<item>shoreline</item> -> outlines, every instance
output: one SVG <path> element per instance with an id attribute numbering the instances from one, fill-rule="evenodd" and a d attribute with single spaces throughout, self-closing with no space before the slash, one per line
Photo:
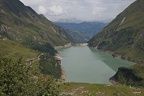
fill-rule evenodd
<path id="1" fill-rule="evenodd" d="M 65 46 L 55 46 L 54 48 L 55 50 L 63 48 L 65 48 L 73 46 L 87 46 L 89 44 L 87 43 L 75 43 L 77 44 L 68 43 L 68 44 L 63 45 Z M 65 68 L 61 66 L 61 76 L 59 80 L 61 82 L 65 82 L 66 78 L 66 73 L 64 69 Z M 54 58 L 59 61 L 60 66 L 61 64 L 61 60 L 63 59 L 58 52 L 57 54 L 55 54 Z"/>
<path id="2" fill-rule="evenodd" d="M 114 77 L 113 75 L 110 79 L 109 77 L 109 82 L 113 85 L 118 86 L 116 85 L 120 85 L 120 84 Z"/>
<path id="3" fill-rule="evenodd" d="M 73 46 L 88 46 L 88 43 L 69 43 L 67 44 L 66 44 L 62 46 L 55 46 L 54 48 L 55 50 L 63 48 L 65 48 Z"/>
<path id="4" fill-rule="evenodd" d="M 119 58 L 125 60 L 132 62 L 134 62 L 136 64 L 144 62 L 144 61 L 138 61 L 133 59 L 129 57 L 123 56 L 125 55 L 117 54 L 115 52 L 108 50 L 99 49 L 96 47 L 90 47 L 96 49 L 97 49 L 103 52 L 110 54 L 115 58 Z M 116 80 L 114 76 L 116 75 L 113 76 L 109 78 L 109 82 L 113 85 L 118 86 L 116 85 L 120 85 L 120 83 Z M 116 74 L 118 72 L 117 70 Z"/>
<path id="5" fill-rule="evenodd" d="M 110 54 L 115 58 L 119 58 L 125 60 L 138 64 L 139 63 L 144 63 L 144 61 L 140 60 L 135 60 L 131 58 L 124 55 L 118 54 L 113 51 L 107 50 L 99 49 L 96 47 L 90 47 L 96 49 L 97 49 L 103 52 Z"/>
<path id="6" fill-rule="evenodd" d="M 63 48 L 71 47 L 72 45 L 72 43 L 68 43 L 62 46 L 55 46 L 54 48 L 55 50 Z"/>
<path id="7" fill-rule="evenodd" d="M 88 43 L 76 43 L 71 46 L 88 46 Z"/>
<path id="8" fill-rule="evenodd" d="M 64 67 L 62 67 L 61 62 L 62 58 L 63 59 L 59 54 L 58 52 L 54 57 L 58 62 L 60 64 L 61 74 L 59 81 L 61 82 L 65 82 L 66 78 L 66 73 L 64 69 Z"/>
<path id="9" fill-rule="evenodd" d="M 129 57 L 128 59 L 126 58 L 123 57 L 125 56 L 117 54 L 114 52 L 107 50 L 97 49 L 99 50 L 106 53 L 111 54 L 114 58 L 118 58 L 132 62 L 133 62 Z M 61 80 L 65 82 L 66 78 L 66 73 L 63 67 L 61 66 Z M 115 79 L 113 76 L 111 77 L 109 77 L 109 82 L 113 85 L 119 85 L 119 82 L 116 80 Z M 69 44 L 72 46 L 87 46 L 87 43 L 83 43 L 81 44 Z M 60 48 L 70 47 L 71 46 L 67 46 L 68 44 L 65 46 L 59 47 Z M 60 58 L 63 58 L 58 54 L 56 55 Z M 61 60 L 63 59 L 60 59 L 60 64 L 61 64 Z M 96 49 L 96 47 L 92 47 L 95 49 Z M 134 63 L 136 64 L 135 61 Z"/>

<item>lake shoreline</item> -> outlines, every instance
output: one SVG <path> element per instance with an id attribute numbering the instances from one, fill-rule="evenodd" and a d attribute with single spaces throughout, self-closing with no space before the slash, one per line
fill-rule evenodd
<path id="1" fill-rule="evenodd" d="M 96 47 L 90 47 L 96 49 L 97 49 L 103 52 L 110 54 L 115 58 L 118 58 L 129 61 L 130 62 L 134 62 L 136 64 L 143 63 L 144 61 L 137 61 L 129 57 L 123 56 L 125 55 L 118 54 L 112 51 L 108 50 L 99 49 Z M 110 83 L 114 85 L 119 85 L 120 83 L 116 80 L 114 76 L 113 76 L 109 78 Z M 116 74 L 118 72 L 117 70 Z"/>
<path id="2" fill-rule="evenodd" d="M 74 46 L 88 46 L 88 43 L 69 43 L 67 44 L 66 44 L 62 46 L 55 46 L 54 49 L 56 50 L 64 48 L 66 48 Z"/>
<path id="3" fill-rule="evenodd" d="M 60 80 L 61 82 L 65 82 L 66 80 L 66 73 L 64 67 L 62 67 L 61 62 L 62 58 L 63 59 L 58 52 L 54 57 L 55 57 L 55 59 L 59 61 L 61 66 L 61 75 Z M 89 44 L 87 43 L 75 43 L 71 44 L 73 43 L 67 43 L 69 44 L 65 44 L 64 46 L 55 46 L 54 49 L 56 50 L 64 48 L 66 48 L 74 46 L 87 46 Z"/>
<path id="4" fill-rule="evenodd" d="M 62 67 L 61 62 L 63 58 L 58 54 L 60 53 L 57 53 L 54 57 L 59 63 L 61 67 L 60 66 L 61 74 L 59 81 L 61 82 L 65 82 L 66 78 L 66 73 L 64 69 L 64 67 Z"/>
<path id="5" fill-rule="evenodd" d="M 55 46 L 54 48 L 55 50 L 63 48 L 71 47 L 72 45 L 72 43 L 68 43 L 62 46 Z"/>
<path id="6" fill-rule="evenodd" d="M 114 59 L 113 57 L 108 54 L 105 54 L 105 52 L 101 52 L 97 50 L 93 50 L 93 47 L 92 49 L 87 46 L 83 47 L 77 45 L 68 48 L 60 49 L 58 51 L 61 57 L 65 59 L 62 60 L 62 65 L 65 69 L 66 73 L 66 82 L 83 82 L 87 83 L 102 84 L 110 84 L 109 78 L 113 75 L 110 74 L 114 74 L 117 72 L 112 68 L 115 68 L 116 71 L 120 64 L 120 68 L 122 66 L 131 66 L 132 63 L 118 59 Z M 96 73 L 94 78 L 93 76 L 92 76 L 93 72 Z M 114 62 L 118 63 L 115 65 L 113 62 Z M 104 59 L 107 62 L 103 62 Z M 115 66 L 116 67 L 112 67 L 114 64 Z M 123 64 L 121 66 L 121 63 L 125 63 Z M 112 65 L 111 67 L 111 62 L 112 63 L 113 63 Z M 90 70 L 91 71 L 86 71 L 86 70 Z M 100 69 L 102 68 L 103 70 Z M 88 58 L 90 59 L 87 59 Z M 103 71 L 104 70 L 106 71 Z M 99 77 L 100 76 L 102 77 Z"/>

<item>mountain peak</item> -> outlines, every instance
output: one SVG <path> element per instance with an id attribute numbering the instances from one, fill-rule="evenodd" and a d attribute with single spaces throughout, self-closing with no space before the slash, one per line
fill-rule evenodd
<path id="1" fill-rule="evenodd" d="M 60 19 L 55 22 L 67 23 L 80 23 L 84 21 L 74 18 L 70 18 L 72 19 Z"/>

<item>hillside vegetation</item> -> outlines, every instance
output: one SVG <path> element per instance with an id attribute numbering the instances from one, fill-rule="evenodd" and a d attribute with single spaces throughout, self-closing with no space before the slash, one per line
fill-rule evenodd
<path id="1" fill-rule="evenodd" d="M 132 60 L 137 62 L 139 61 L 143 61 L 144 55 L 144 20 L 143 15 L 144 17 L 144 5 L 143 7 L 144 1 L 142 0 L 137 0 L 121 13 L 107 26 L 97 35 L 92 38 L 89 42 L 89 46 L 94 47 L 101 49 L 107 50 L 114 51 L 116 55 L 117 54 L 123 55 L 123 58 L 132 59 Z"/>
<path id="2" fill-rule="evenodd" d="M 64 36 L 60 34 L 63 32 L 61 32 L 59 27 L 55 26 L 53 23 L 48 20 L 42 15 L 37 14 L 34 10 L 27 6 L 26 6 L 18 0 L 0 0 L 0 37 L 2 38 L 6 38 L 22 44 L 33 49 L 39 50 L 41 51 L 39 47 L 38 46 L 47 46 L 51 47 L 47 44 L 49 44 L 53 46 L 59 46 L 68 43 L 67 38 Z"/>
<path id="3" fill-rule="evenodd" d="M 61 85 L 60 84 L 60 88 L 62 92 L 61 94 L 63 94 L 62 96 L 68 95 L 69 96 L 143 96 L 144 94 L 144 89 L 142 88 L 131 87 L 125 86 L 123 86 L 119 85 L 121 86 L 105 85 L 94 84 L 78 83 L 65 83 Z"/>
<path id="4" fill-rule="evenodd" d="M 70 94 L 70 95 L 87 96 L 89 95 L 94 96 L 96 95 L 101 96 L 108 95 L 113 96 L 121 95 L 125 96 L 129 95 L 131 96 L 140 95 L 144 95 L 144 88 L 139 88 L 123 86 L 100 85 L 94 84 L 70 83 L 60 84 L 60 90 L 56 81 L 60 79 L 63 72 L 61 68 L 60 61 L 53 57 L 58 53 L 53 47 L 58 46 L 62 46 L 68 43 L 71 37 L 62 29 L 53 24 L 42 15 L 38 14 L 31 8 L 25 5 L 18 0 L 0 0 L 0 79 L 0 96 L 60 96 L 60 94 L 63 96 Z M 138 51 L 142 54 L 135 56 L 136 60 L 142 61 L 141 57 L 143 53 L 143 41 L 140 29 L 135 30 L 139 30 L 137 35 L 131 35 L 138 36 L 140 35 L 139 39 L 136 39 L 133 47 L 131 52 L 135 52 L 135 55 Z M 142 65 L 138 65 L 131 68 L 137 76 L 143 78 L 143 63 Z M 121 26 L 118 28 L 127 28 L 122 25 L 126 22 L 122 22 Z M 135 2 L 140 2 L 141 7 L 143 7 L 141 4 L 144 1 L 138 0 Z M 120 54 L 120 49 L 116 50 L 112 49 L 111 51 L 119 52 Z M 95 47 L 94 42 L 92 43 L 88 43 Z M 124 56 L 129 56 L 129 54 L 124 54 Z M 105 40 L 107 40 L 108 39 L 106 36 Z M 103 48 L 100 45 L 99 48 Z M 98 35 L 103 34 L 102 32 Z M 108 26 L 106 28 L 110 29 Z M 102 38 L 98 40 L 103 40 Z M 136 51 L 132 50 L 136 49 Z M 127 51 L 125 51 L 125 49 L 123 53 Z M 54 77 L 55 79 L 51 78 Z M 139 83 L 142 84 L 144 83 Z"/>
<path id="5" fill-rule="evenodd" d="M 60 61 L 58 61 L 54 56 L 59 53 L 53 48 L 56 46 L 62 46 L 68 43 L 70 43 L 65 35 L 65 32 L 48 20 L 42 15 L 37 14 L 33 9 L 27 6 L 26 6 L 18 0 L 0 0 L 0 79 L 0 96 L 59 96 L 59 91 L 57 83 L 56 85 L 56 80 L 61 80 L 62 72 Z"/>
<path id="6" fill-rule="evenodd" d="M 58 46 L 62 46 L 68 43 L 69 43 L 64 31 L 59 27 L 55 25 L 44 17 L 44 15 L 40 15 L 36 13 L 33 9 L 29 7 L 24 5 L 23 3 L 18 0 L 0 0 L 0 55 L 4 58 L 12 58 L 13 61 L 15 61 L 22 57 L 22 63 L 26 65 L 24 66 L 31 65 L 32 65 L 33 73 L 34 75 L 36 72 L 40 73 L 35 76 L 39 76 L 43 74 L 50 75 L 56 78 L 57 79 L 61 79 L 61 73 L 62 75 L 60 62 L 53 57 L 53 56 L 57 54 L 57 51 L 52 47 Z"/>
<path id="7" fill-rule="evenodd" d="M 144 1 L 142 0 L 137 0 L 133 3 L 121 13 L 107 26 L 98 34 L 92 38 L 89 42 L 89 46 L 91 47 L 95 47 L 101 50 L 108 50 L 114 52 L 112 55 L 115 57 L 120 57 L 120 58 L 129 60 L 140 64 L 137 65 L 127 69 L 125 68 L 120 68 L 120 69 L 114 77 L 113 80 L 115 80 L 121 83 L 131 85 L 139 86 L 143 86 L 144 76 L 144 72 L 143 70 L 144 66 L 143 61 L 144 63 L 144 17 L 143 19 L 144 13 L 144 5 L 143 7 Z M 124 80 L 122 80 L 119 76 L 123 77 Z M 137 79 L 140 78 L 141 80 Z"/>
<path id="8" fill-rule="evenodd" d="M 144 74 L 143 69 L 144 71 L 144 65 L 143 67 L 144 64 L 138 64 L 136 65 L 135 65 L 129 68 L 125 68 L 123 67 L 119 68 L 117 73 L 112 77 L 111 76 L 110 80 L 114 85 L 117 84 L 121 83 L 122 84 L 130 86 L 135 86 L 144 87 Z"/>
<path id="9" fill-rule="evenodd" d="M 22 63 L 22 59 L 21 58 L 17 61 L 13 61 L 12 59 L 0 57 L 0 78 L 1 76 L 0 83 L 0 96 L 58 96 L 59 93 L 58 86 L 55 82 L 55 80 L 50 77 L 46 76 L 41 74 L 42 75 L 36 75 L 40 73 L 38 72 L 36 72 L 36 70 L 34 75 L 32 68 L 33 69 L 32 65 L 29 64 L 25 65 L 25 63 Z"/>
<path id="10" fill-rule="evenodd" d="M 58 96 L 59 92 L 58 85 L 57 87 L 56 80 L 61 80 L 62 72 L 60 61 L 56 60 L 54 56 L 59 53 L 53 48 L 56 46 L 62 46 L 68 43 L 70 43 L 65 35 L 65 32 L 48 20 L 42 15 L 37 14 L 33 9 L 27 6 L 26 6 L 18 0 L 0 0 L 0 78 L 1 76 L 0 83 L 0 96 Z"/>

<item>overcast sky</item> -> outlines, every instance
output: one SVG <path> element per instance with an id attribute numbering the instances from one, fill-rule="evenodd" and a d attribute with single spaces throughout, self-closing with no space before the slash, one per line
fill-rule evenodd
<path id="1" fill-rule="evenodd" d="M 37 12 L 40 14 L 44 14 L 48 19 L 52 21 L 56 21 L 60 19 L 69 19 L 74 18 L 85 21 L 103 21 L 108 20 L 114 18 L 127 7 L 133 2 L 136 0 L 19 0 L 21 1 L 26 5 L 31 7 Z"/>

